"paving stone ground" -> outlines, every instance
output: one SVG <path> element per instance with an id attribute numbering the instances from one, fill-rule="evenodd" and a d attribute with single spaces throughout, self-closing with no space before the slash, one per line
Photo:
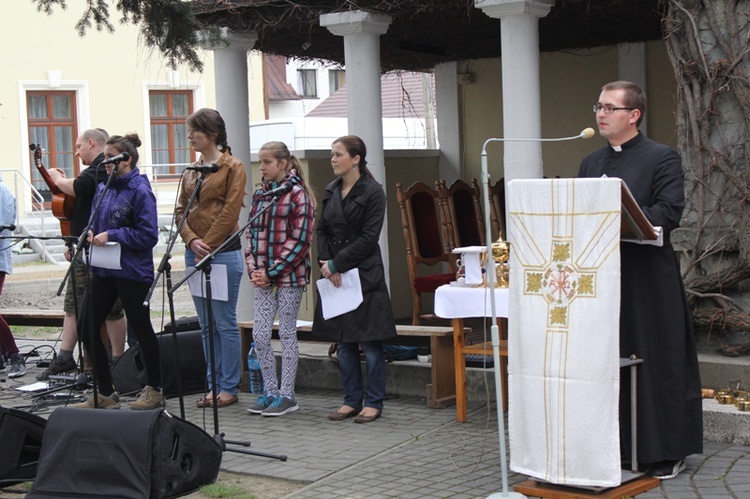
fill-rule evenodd
<path id="1" fill-rule="evenodd" d="M 246 409 L 254 398 L 248 394 L 241 394 L 239 403 L 218 410 L 219 429 L 227 441 L 249 441 L 251 451 L 288 456 L 286 461 L 228 451 L 223 454 L 221 466 L 223 470 L 298 481 L 306 485 L 286 497 L 303 498 L 413 498 L 434 497 L 469 498 L 484 497 L 502 490 L 497 419 L 494 406 L 471 404 L 468 423 L 456 423 L 454 408 L 429 409 L 422 397 L 394 397 L 387 400 L 382 418 L 370 424 L 358 425 L 350 419 L 340 422 L 329 421 L 325 415 L 341 406 L 341 395 L 338 391 L 303 389 L 298 392 L 299 410 L 275 419 L 247 414 Z M 705 441 L 703 454 L 688 457 L 686 471 L 675 479 L 662 482 L 660 487 L 638 496 L 645 498 L 750 498 L 750 446 Z M 32 381 L 39 368 L 31 366 L 26 377 L 0 382 L 0 406 L 28 407 L 33 401 L 14 388 Z M 195 408 L 196 394 L 184 397 L 186 419 L 214 435 L 213 411 Z M 178 398 L 168 400 L 168 411 L 180 417 Z M 509 485 L 526 480 L 526 476 L 508 472 Z M 47 418 L 55 407 L 38 409 L 37 414 Z"/>

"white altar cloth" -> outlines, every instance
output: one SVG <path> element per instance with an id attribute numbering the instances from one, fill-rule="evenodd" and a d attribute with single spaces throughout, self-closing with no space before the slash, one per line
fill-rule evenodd
<path id="1" fill-rule="evenodd" d="M 621 184 L 619 179 L 552 179 L 548 180 L 511 180 L 507 192 L 509 203 L 508 235 L 511 246 L 510 273 L 510 305 L 514 319 L 509 322 L 509 430 L 511 470 L 560 485 L 610 487 L 621 484 L 619 446 L 619 344 Z"/>
<path id="2" fill-rule="evenodd" d="M 436 315 L 443 318 L 491 317 L 491 309 L 489 288 L 483 287 L 473 287 L 453 285 L 444 285 L 437 288 L 435 295 L 434 311 Z M 508 288 L 495 288 L 496 317 L 508 317 Z"/>

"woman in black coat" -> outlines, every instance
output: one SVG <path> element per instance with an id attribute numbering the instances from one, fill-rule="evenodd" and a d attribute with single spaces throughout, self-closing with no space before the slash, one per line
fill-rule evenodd
<path id="1" fill-rule="evenodd" d="M 345 395 L 343 407 L 328 415 L 330 420 L 341 421 L 353 415 L 356 423 L 368 423 L 378 418 L 382 412 L 386 381 L 386 367 L 382 341 L 397 335 L 378 241 L 384 221 L 386 204 L 385 193 L 366 167 L 366 146 L 360 138 L 355 136 L 343 136 L 333 142 L 331 163 L 338 178 L 325 188 L 320 219 L 316 229 L 318 255 L 322 275 L 338 288 L 341 283 L 341 273 L 357 269 L 361 280 L 363 301 L 356 310 L 325 320 L 319 295 L 313 325 L 313 334 L 338 343 L 338 354 L 342 383 Z M 363 383 L 360 362 L 359 348 L 365 353 L 367 384 Z"/>

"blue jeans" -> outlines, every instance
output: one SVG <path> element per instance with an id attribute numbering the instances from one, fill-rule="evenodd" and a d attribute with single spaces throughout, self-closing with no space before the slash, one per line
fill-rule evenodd
<path id="1" fill-rule="evenodd" d="M 240 337 L 236 313 L 239 290 L 241 281 L 244 271 L 244 263 L 241 254 L 241 250 L 218 253 L 211 263 L 226 265 L 228 286 L 228 301 L 219 301 L 214 298 L 211 302 L 211 309 L 213 318 L 214 350 L 216 365 L 217 394 L 222 393 L 237 395 L 239 387 L 241 370 L 240 347 Z M 207 375 L 209 390 L 213 390 L 211 362 L 209 339 L 209 330 L 207 322 L 207 299 L 193 296 L 193 299 L 201 328 L 203 346 L 207 367 Z M 195 266 L 195 255 L 193 251 L 186 248 L 185 255 L 186 269 Z M 212 283 L 215 278 L 212 272 Z"/>
<path id="2" fill-rule="evenodd" d="M 382 410 L 386 391 L 386 365 L 384 352 L 381 340 L 356 343 L 339 343 L 337 351 L 342 383 L 345 395 L 344 404 L 354 408 L 369 407 Z M 366 385 L 363 384 L 362 374 L 360 362 L 359 347 L 361 347 L 365 355 L 366 371 Z"/>

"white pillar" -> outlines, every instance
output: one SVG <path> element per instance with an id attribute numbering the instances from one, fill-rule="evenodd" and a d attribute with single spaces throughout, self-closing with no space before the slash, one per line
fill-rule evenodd
<path id="1" fill-rule="evenodd" d="M 501 19 L 501 45 L 503 114 L 504 138 L 534 138 L 541 137 L 541 121 L 538 19 L 547 15 L 554 4 L 554 0 L 475 0 L 475 6 L 491 17 Z M 504 169 L 506 181 L 517 178 L 543 178 L 541 142 L 504 142 Z"/>
<path id="2" fill-rule="evenodd" d="M 320 25 L 327 28 L 333 34 L 344 38 L 347 97 L 348 132 L 363 139 L 367 147 L 367 166 L 375 178 L 387 192 L 388 188 L 384 162 L 384 148 L 382 118 L 382 104 L 380 58 L 380 35 L 386 33 L 391 22 L 391 17 L 362 11 L 349 11 L 320 15 Z M 387 236 L 387 216 L 379 239 L 387 281 L 389 274 L 389 260 Z"/>
<path id="3" fill-rule="evenodd" d="M 250 206 L 250 196 L 254 190 L 250 165 L 251 160 L 250 147 L 249 120 L 248 66 L 247 62 L 248 52 L 252 49 L 257 39 L 257 34 L 236 34 L 225 30 L 222 35 L 229 45 L 203 47 L 214 51 L 214 59 L 216 98 L 216 108 L 224 120 L 227 129 L 228 143 L 232 150 L 232 155 L 241 160 L 246 166 L 247 179 L 245 188 L 246 196 L 239 220 L 240 226 L 247 222 Z M 248 280 L 243 278 L 241 282 L 237 308 L 238 321 L 248 321 L 253 319 L 253 289 Z M 247 238 L 241 237 L 244 252 Z"/>
<path id="4" fill-rule="evenodd" d="M 439 173 L 439 178 L 446 180 L 449 186 L 456 179 L 462 178 L 462 170 L 461 157 L 462 147 L 460 129 L 459 92 L 464 90 L 459 88 L 457 62 L 451 62 L 435 65 L 435 84 L 438 138 L 440 146 Z"/>

